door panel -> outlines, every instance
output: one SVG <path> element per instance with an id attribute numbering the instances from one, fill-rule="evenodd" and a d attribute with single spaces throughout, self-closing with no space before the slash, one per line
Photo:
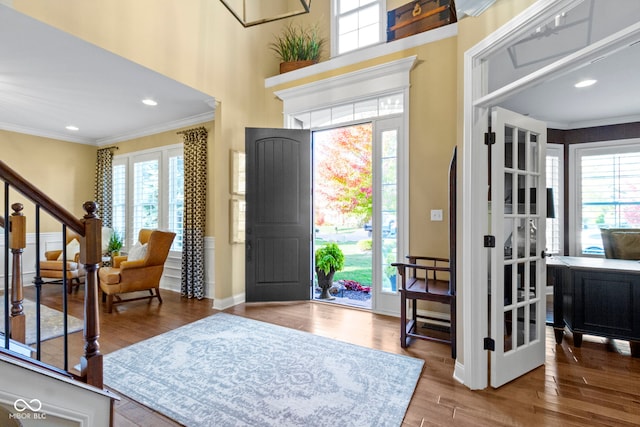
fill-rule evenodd
<path id="1" fill-rule="evenodd" d="M 491 123 L 496 135 L 495 144 L 492 148 L 491 193 L 491 228 L 497 244 L 491 256 L 491 335 L 495 342 L 495 350 L 491 354 L 491 386 L 498 387 L 543 364 L 545 355 L 546 266 L 542 253 L 545 247 L 546 202 L 545 171 L 546 124 L 500 108 L 494 108 Z"/>
<path id="2" fill-rule="evenodd" d="M 311 152 L 310 131 L 303 130 L 246 128 L 246 218 L 246 302 L 304 300 L 310 299 L 311 267 Z"/>

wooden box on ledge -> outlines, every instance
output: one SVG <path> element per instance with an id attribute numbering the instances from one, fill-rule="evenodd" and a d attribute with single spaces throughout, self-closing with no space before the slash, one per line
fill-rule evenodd
<path id="1" fill-rule="evenodd" d="M 457 22 L 454 0 L 416 0 L 388 12 L 387 23 L 388 21 L 387 34 L 387 42 L 403 38 L 429 30 L 449 24 Z"/>

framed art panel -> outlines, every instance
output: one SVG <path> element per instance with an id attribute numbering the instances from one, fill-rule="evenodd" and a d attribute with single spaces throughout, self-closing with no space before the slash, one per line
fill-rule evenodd
<path id="1" fill-rule="evenodd" d="M 246 204 L 245 200 L 235 199 L 230 199 L 230 243 L 235 244 L 244 243 L 245 239 L 245 228 L 246 208 Z"/>
<path id="2" fill-rule="evenodd" d="M 230 190 L 231 194 L 245 196 L 245 153 L 240 151 L 232 150 L 230 153 L 230 170 L 231 174 L 230 181 L 231 188 Z"/>

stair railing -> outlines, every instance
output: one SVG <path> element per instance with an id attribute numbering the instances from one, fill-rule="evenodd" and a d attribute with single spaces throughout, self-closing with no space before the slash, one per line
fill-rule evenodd
<path id="1" fill-rule="evenodd" d="M 80 262 L 86 271 L 84 301 L 84 353 L 80 360 L 80 375 L 75 378 L 99 388 L 103 388 L 103 370 L 102 355 L 99 350 L 98 269 L 101 259 L 101 220 L 96 216 L 97 208 L 96 202 L 88 201 L 83 204 L 85 215 L 79 219 L 10 168 L 0 160 L 0 177 L 4 182 L 4 216 L 0 218 L 0 226 L 5 227 L 4 276 L 4 285 L 5 325 L 4 348 L 9 348 L 10 336 L 24 343 L 24 314 L 22 309 L 23 295 L 22 272 L 22 255 L 26 245 L 26 217 L 22 214 L 23 206 L 19 203 L 13 203 L 13 213 L 9 214 L 9 201 L 10 191 L 14 190 L 20 193 L 36 206 L 36 269 L 39 270 L 40 250 L 39 245 L 39 214 L 41 209 L 62 224 L 64 236 L 68 227 L 80 236 Z M 9 316 L 9 279 L 11 275 L 11 316 Z M 64 364 L 67 371 L 67 340 L 65 335 Z M 9 276 L 9 248 L 12 255 L 12 274 Z M 40 290 L 37 285 L 36 307 L 40 306 Z M 66 290 L 66 271 L 63 271 L 63 289 Z M 64 304 L 63 311 L 66 320 L 66 292 L 64 292 Z M 36 274 L 36 283 L 39 279 L 39 271 Z M 38 360 L 40 355 L 38 335 Z"/>

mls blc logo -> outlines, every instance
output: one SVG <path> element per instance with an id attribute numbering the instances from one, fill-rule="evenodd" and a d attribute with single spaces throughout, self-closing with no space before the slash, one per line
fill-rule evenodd
<path id="1" fill-rule="evenodd" d="M 19 412 L 23 412 L 28 409 L 33 412 L 37 412 L 41 409 L 42 405 L 41 401 L 38 399 L 33 399 L 28 402 L 23 399 L 17 399 L 14 403 L 14 409 Z"/>
<path id="2" fill-rule="evenodd" d="M 33 399 L 27 400 L 20 398 L 15 400 L 13 407 L 17 412 L 9 415 L 9 418 L 16 419 L 25 419 L 42 420 L 46 419 L 46 414 L 39 411 L 42 409 L 42 402 L 38 399 Z"/>

